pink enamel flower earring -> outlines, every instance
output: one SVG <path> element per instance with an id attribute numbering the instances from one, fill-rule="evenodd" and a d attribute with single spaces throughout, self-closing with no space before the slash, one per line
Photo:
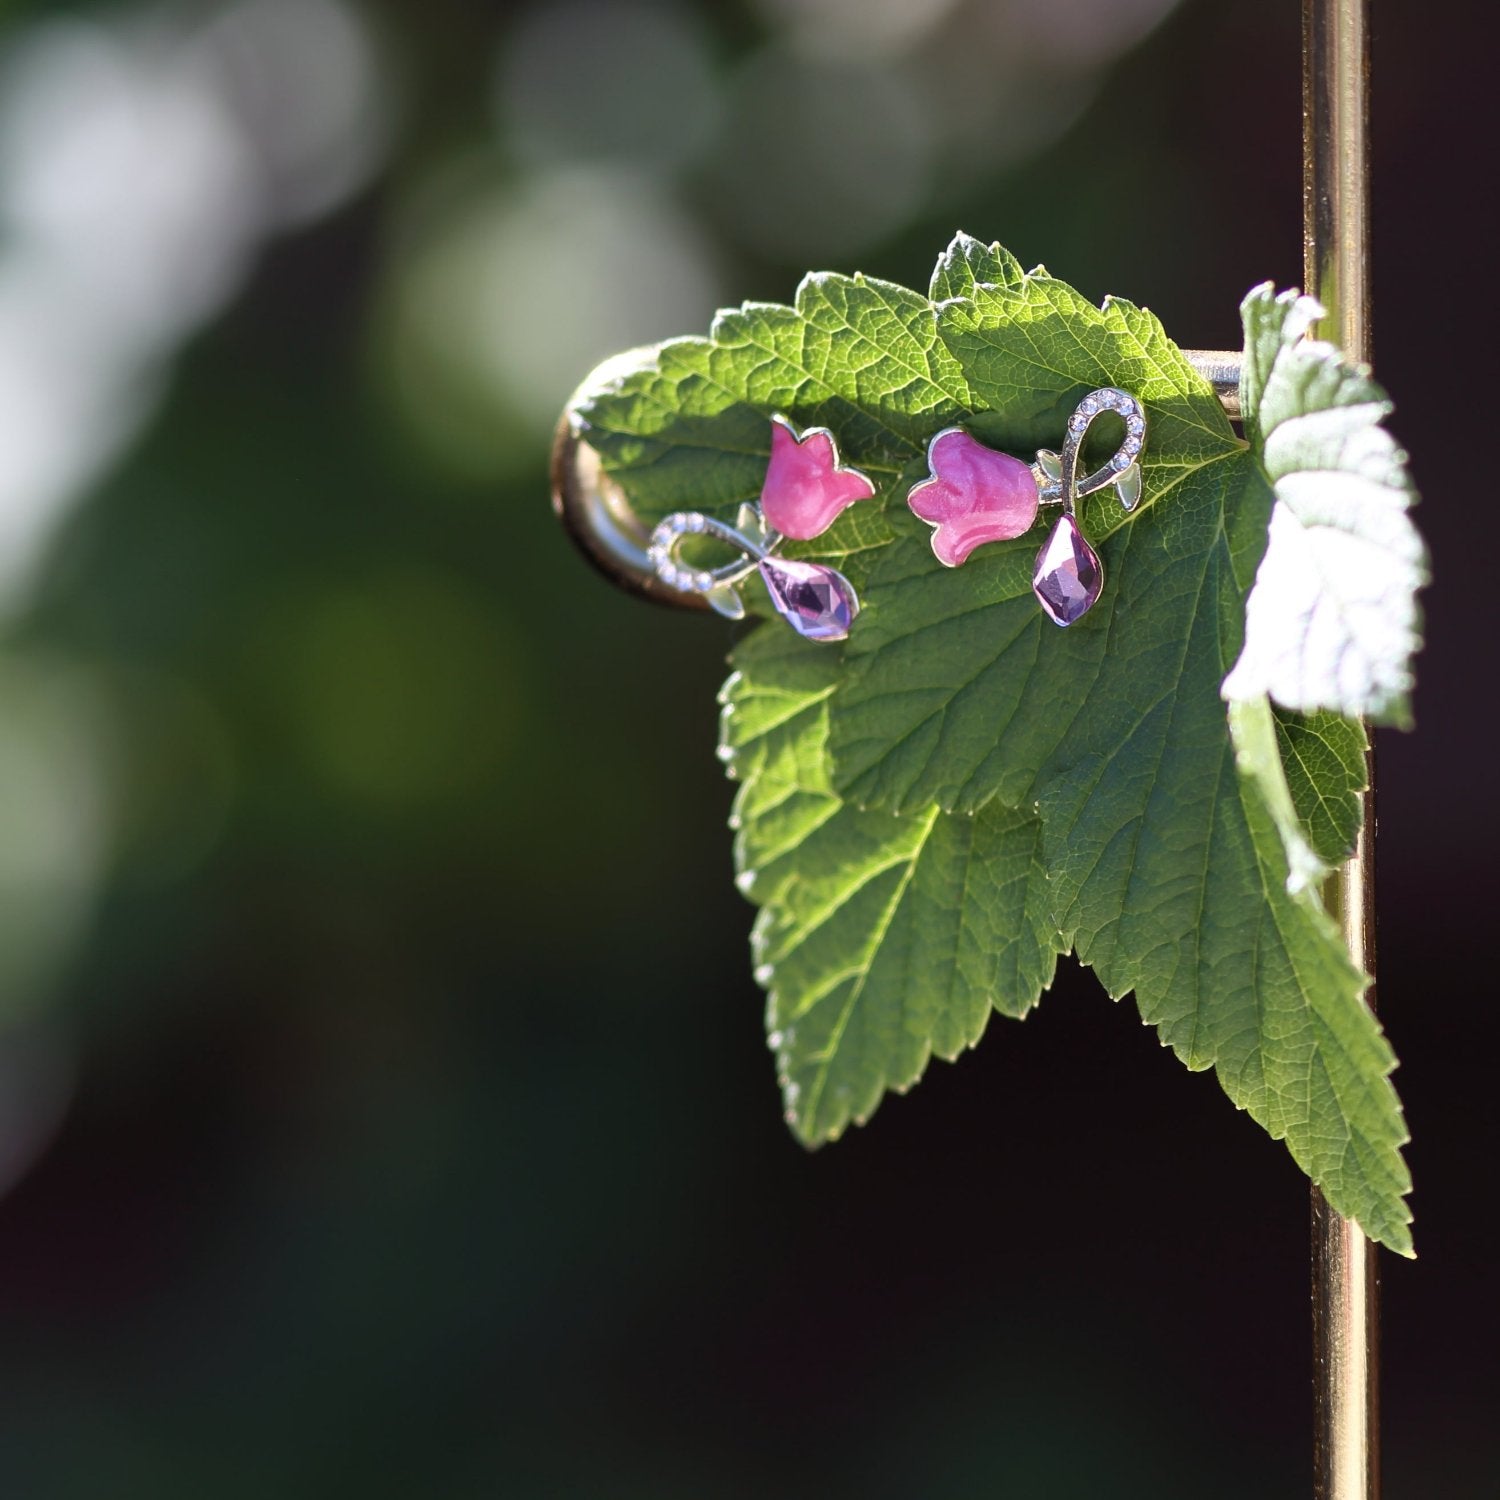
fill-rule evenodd
<path id="1" fill-rule="evenodd" d="M 1045 614 L 1061 627 L 1074 623 L 1098 601 L 1103 585 L 1103 565 L 1081 531 L 1075 512 L 1076 500 L 1112 485 L 1124 510 L 1133 511 L 1142 493 L 1139 458 L 1145 444 L 1146 422 L 1141 402 L 1127 392 L 1113 387 L 1097 389 L 1082 399 L 1070 417 L 1061 454 L 1042 449 L 1032 465 L 982 445 L 961 427 L 944 428 L 928 442 L 929 478 L 913 487 L 907 501 L 914 514 L 934 528 L 932 543 L 935 555 L 946 566 L 959 567 L 979 545 L 1017 538 L 1031 529 L 1041 505 L 1061 505 L 1062 513 L 1037 555 L 1031 586 Z M 1084 437 L 1094 420 L 1109 412 L 1121 417 L 1126 434 L 1115 454 L 1095 472 L 1079 479 L 1078 469 Z"/>
<path id="2" fill-rule="evenodd" d="M 657 576 L 671 588 L 702 594 L 713 609 L 732 619 L 742 618 L 746 610 L 737 588 L 754 570 L 760 573 L 776 611 L 803 637 L 820 641 L 844 640 L 860 607 L 855 591 L 841 573 L 824 565 L 779 558 L 775 553 L 783 539 L 809 540 L 823 533 L 848 506 L 876 495 L 876 485 L 864 474 L 841 464 L 832 432 L 817 426 L 800 433 L 786 417 L 772 416 L 771 453 L 758 504 L 742 504 L 735 526 L 698 512 L 677 512 L 666 517 L 653 529 L 647 555 Z M 684 537 L 707 534 L 739 550 L 740 558 L 714 569 L 693 568 L 678 561 L 678 549 Z"/>

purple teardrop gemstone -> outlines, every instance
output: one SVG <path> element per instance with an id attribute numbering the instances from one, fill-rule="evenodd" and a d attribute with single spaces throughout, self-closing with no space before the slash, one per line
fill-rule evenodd
<path id="1" fill-rule="evenodd" d="M 1075 622 L 1097 602 L 1102 588 L 1103 572 L 1099 558 L 1084 538 L 1073 516 L 1065 514 L 1059 520 L 1038 554 L 1033 577 L 1033 589 L 1046 614 L 1059 626 L 1067 626 Z"/>
<path id="2" fill-rule="evenodd" d="M 845 639 L 859 607 L 853 588 L 837 571 L 821 565 L 766 557 L 758 565 L 776 609 L 798 633 L 811 640 L 832 641 Z"/>

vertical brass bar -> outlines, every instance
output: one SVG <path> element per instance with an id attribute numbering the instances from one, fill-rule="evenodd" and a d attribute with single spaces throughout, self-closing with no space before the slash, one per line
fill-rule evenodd
<path id="1" fill-rule="evenodd" d="M 1368 0 L 1303 0 L 1304 164 L 1304 285 L 1328 310 L 1319 332 L 1359 360 L 1370 358 L 1368 88 Z M 1376 1251 L 1356 1225 L 1334 1213 L 1314 1188 L 1312 1199 L 1312 1283 L 1315 1403 L 1314 1492 L 1317 1500 L 1380 1500 L 1378 1409 L 1379 1289 Z M 1329 903 L 1356 960 L 1373 979 L 1365 1000 L 1374 1007 L 1374 765 L 1371 757 L 1361 837 L 1352 859 L 1329 882 Z"/>

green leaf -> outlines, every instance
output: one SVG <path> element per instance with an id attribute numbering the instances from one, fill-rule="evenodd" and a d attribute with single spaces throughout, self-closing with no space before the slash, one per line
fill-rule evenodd
<path id="1" fill-rule="evenodd" d="M 930 281 L 929 296 L 934 303 L 970 296 L 979 285 L 1019 285 L 1024 275 L 1020 262 L 995 242 L 988 245 L 960 231 L 939 258 Z"/>
<path id="2" fill-rule="evenodd" d="M 1245 555 L 1232 523 L 1251 514 L 1263 482 L 1244 456 L 1201 468 L 1172 499 L 1172 524 L 1134 524 L 1119 585 L 1155 602 L 1144 628 L 1115 619 L 1127 670 L 1102 673 L 1039 784 L 1046 862 L 1061 932 L 1116 998 L 1134 990 L 1139 1011 L 1191 1070 L 1214 1068 L 1227 1095 L 1280 1140 L 1340 1211 L 1358 1219 L 1372 1236 L 1405 1253 L 1410 1247 L 1403 1193 L 1410 1187 L 1398 1149 L 1406 1137 L 1397 1098 L 1386 1079 L 1395 1062 L 1362 998 L 1364 983 L 1316 897 L 1316 862 L 1294 874 L 1286 855 L 1290 795 L 1273 810 L 1263 775 L 1240 773 L 1216 687 L 1238 644 Z M 1267 712 L 1263 735 L 1274 761 L 1275 735 Z"/>
<path id="3" fill-rule="evenodd" d="M 1122 775 L 1107 744 L 1043 794 L 1044 850 L 1065 935 L 1114 997 L 1133 990 L 1141 1013 L 1190 1070 L 1214 1068 L 1228 1096 L 1278 1139 L 1342 1214 L 1356 1218 L 1369 1236 L 1401 1254 L 1412 1254 L 1407 1204 L 1410 1179 L 1398 1149 L 1408 1137 L 1389 1075 L 1396 1061 L 1374 1017 L 1361 1001 L 1366 980 L 1350 962 L 1341 937 L 1309 885 L 1292 894 L 1282 835 L 1253 778 L 1239 776 L 1227 741 L 1215 759 L 1200 751 L 1207 723 L 1143 707 L 1135 732 L 1161 770 L 1154 785 Z M 1175 805 L 1167 816 L 1159 804 L 1170 797 Z"/>
<path id="4" fill-rule="evenodd" d="M 1326 711 L 1303 715 L 1289 709 L 1272 709 L 1281 764 L 1302 831 L 1318 858 L 1331 868 L 1353 854 L 1362 819 L 1362 795 L 1368 784 L 1366 761 L 1368 741 L 1360 723 Z"/>
<path id="5" fill-rule="evenodd" d="M 1311 712 L 1319 709 L 1403 725 L 1410 722 L 1411 659 L 1420 644 L 1416 593 L 1428 576 L 1425 550 L 1407 512 L 1416 499 L 1402 451 L 1380 424 L 1392 407 L 1365 368 L 1346 361 L 1333 346 L 1303 337 L 1323 312 L 1316 302 L 1291 291 L 1277 295 L 1269 282 L 1249 293 L 1241 307 L 1247 340 L 1241 396 L 1246 428 L 1276 492 L 1268 545 L 1247 606 L 1245 650 L 1222 686 L 1226 699 L 1268 695 L 1282 707 Z"/>
<path id="6" fill-rule="evenodd" d="M 651 364 L 590 385 L 575 408 L 584 435 L 648 524 L 677 509 L 692 508 L 732 516 L 740 502 L 758 498 L 769 454 L 771 413 L 784 413 L 799 426 L 826 425 L 836 434 L 842 457 L 888 489 L 933 432 L 969 408 L 968 386 L 937 332 L 930 301 L 918 293 L 874 278 L 817 273 L 803 279 L 793 307 L 755 303 L 718 313 L 708 338 L 684 338 L 659 345 Z M 886 540 L 875 506 L 852 506 L 834 529 L 864 523 L 865 529 L 825 544 L 822 554 L 854 551 Z"/>
<path id="7" fill-rule="evenodd" d="M 1235 748 L 1237 770 L 1241 777 L 1255 784 L 1262 803 L 1278 829 L 1288 867 L 1287 888 L 1292 894 L 1319 884 L 1331 869 L 1315 849 L 1305 829 L 1304 820 L 1291 791 L 1283 761 L 1274 710 L 1266 698 L 1231 702 L 1228 715 L 1231 739 Z"/>
<path id="8" fill-rule="evenodd" d="M 1019 806 L 1074 717 L 1085 708 L 1090 680 L 1102 667 L 1108 636 L 1097 611 L 1063 632 L 1042 617 L 1031 589 L 1035 541 L 979 550 L 961 570 L 945 569 L 934 557 L 924 537 L 888 549 L 865 582 L 863 614 L 849 644 L 832 730 L 836 786 L 859 805 L 909 811 L 934 803 L 948 810 L 971 812 L 993 800 Z M 1106 577 L 1113 584 L 1117 560 L 1108 546 L 1100 546 Z"/>
<path id="9" fill-rule="evenodd" d="M 1400 1109 L 1387 1077 L 1394 1059 L 1361 998 L 1363 982 L 1316 897 L 1317 875 L 1349 846 L 1358 826 L 1363 747 L 1358 728 L 1332 713 L 1275 714 L 1262 693 L 1235 707 L 1233 739 L 1220 686 L 1244 643 L 1245 600 L 1263 556 L 1274 497 L 1265 465 L 1236 438 L 1213 394 L 1148 312 L 1117 300 L 1097 308 L 1043 271 L 1024 273 L 1006 252 L 960 236 L 938 262 L 930 300 L 861 278 L 810 277 L 792 310 L 754 307 L 720 317 L 711 339 L 663 345 L 654 364 L 595 394 L 585 407 L 590 440 L 645 515 L 691 503 L 728 510 L 760 483 L 771 410 L 832 427 L 847 459 L 878 479 L 878 502 L 853 508 L 809 548 L 850 571 L 865 605 L 846 648 L 811 645 L 774 626 L 742 646 L 728 691 L 723 752 L 743 782 L 735 809 L 741 885 L 761 907 L 754 942 L 790 1112 L 804 1140 L 828 1139 L 919 1075 L 931 1051 L 948 1057 L 977 1038 L 991 1007 L 1022 1015 L 1049 980 L 1054 954 L 1073 944 L 1116 997 L 1134 989 L 1141 1012 L 1191 1069 L 1214 1067 L 1226 1092 L 1287 1146 L 1336 1206 L 1394 1248 L 1409 1250 Z M 1080 519 L 1105 564 L 1104 597 L 1078 624 L 1060 631 L 1038 611 L 1029 583 L 1041 533 L 981 549 L 961 570 L 943 569 L 904 501 L 932 433 L 959 419 L 983 441 L 1029 458 L 1038 446 L 1057 446 L 1076 400 L 1105 383 L 1136 392 L 1150 421 L 1142 504 L 1127 516 L 1110 490 L 1084 500 Z M 1275 361 L 1246 381 L 1274 411 Z"/>
<path id="10" fill-rule="evenodd" d="M 790 1124 L 808 1145 L 836 1138 L 851 1120 L 862 1124 L 888 1089 L 903 1090 L 920 1076 L 932 1054 L 949 1060 L 979 1040 L 992 1009 L 1021 1018 L 1051 981 L 1059 943 L 1046 914 L 1048 884 L 1039 859 L 1040 825 L 1033 814 L 991 807 L 976 817 L 953 817 L 931 808 L 912 818 L 860 811 L 839 800 L 828 784 L 826 754 L 828 701 L 837 678 L 837 656 L 772 626 L 758 630 L 735 652 L 735 672 L 725 686 L 722 753 L 741 786 L 735 803 L 736 858 L 741 888 L 762 907 L 753 935 L 758 977 L 768 990 L 768 1022 Z"/>
<path id="11" fill-rule="evenodd" d="M 862 805 L 914 808 L 932 802 L 969 812 L 997 796 L 1012 805 L 1021 801 L 1086 698 L 1111 649 L 1111 621 L 1126 611 L 1133 618 L 1156 607 L 1116 573 L 1129 552 L 1129 536 L 1111 537 L 1128 519 L 1110 491 L 1084 502 L 1085 528 L 1105 564 L 1105 601 L 1075 626 L 1061 632 L 1038 612 L 1030 583 L 1040 532 L 1011 544 L 982 549 L 961 570 L 944 569 L 931 554 L 926 527 L 891 520 L 892 530 L 921 544 L 887 548 L 866 581 L 865 613 L 848 649 L 849 679 L 840 691 L 833 729 L 837 784 Z M 939 308 L 939 329 L 988 415 L 968 425 L 987 442 L 1021 453 L 1060 444 L 1068 414 L 1087 391 L 1110 383 L 1130 390 L 1144 402 L 1150 426 L 1143 462 L 1144 496 L 1133 522 L 1140 525 L 1204 464 L 1242 451 L 1210 387 L 1166 337 L 1153 315 L 1118 299 L 1096 308 L 1065 284 L 1033 272 L 1011 286 L 976 286 L 973 298 Z"/>
<path id="12" fill-rule="evenodd" d="M 1295 891 L 1318 882 L 1353 854 L 1362 820 L 1364 792 L 1367 786 L 1367 740 L 1361 723 L 1328 713 L 1306 715 L 1275 708 L 1264 698 L 1230 701 L 1229 724 L 1241 774 L 1254 779 L 1281 833 L 1289 869 L 1289 887 Z"/>
<path id="13" fill-rule="evenodd" d="M 1321 884 L 1334 868 L 1354 853 L 1363 813 L 1363 793 L 1367 785 L 1367 742 L 1362 724 L 1329 713 L 1302 715 L 1276 708 L 1263 697 L 1229 702 L 1228 719 L 1240 777 L 1253 781 L 1279 832 L 1288 867 L 1287 888 L 1293 894 Z"/>
<path id="14" fill-rule="evenodd" d="M 983 442 L 1031 455 L 1039 445 L 1059 446 L 1068 414 L 1089 390 L 1109 383 L 1129 390 L 1145 404 L 1150 422 L 1149 453 L 1157 465 L 1189 466 L 1234 451 L 1239 445 L 1207 381 L 1197 373 L 1150 312 L 1115 297 L 1096 307 L 1073 288 L 1039 270 L 1000 285 L 976 285 L 972 294 L 938 308 L 939 333 L 968 381 L 976 410 L 988 414 L 971 428 Z"/>

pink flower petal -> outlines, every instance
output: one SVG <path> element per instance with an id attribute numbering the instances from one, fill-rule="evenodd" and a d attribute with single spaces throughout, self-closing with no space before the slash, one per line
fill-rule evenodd
<path id="1" fill-rule="evenodd" d="M 936 528 L 932 541 L 935 556 L 948 567 L 961 565 L 975 548 L 990 541 L 1013 539 L 1024 534 L 1034 524 L 1040 498 L 1030 466 L 1008 454 L 989 449 L 960 428 L 941 431 L 929 444 L 928 457 L 932 478 L 913 487 L 907 501 L 913 513 Z"/>
<path id="2" fill-rule="evenodd" d="M 771 455 L 761 495 L 761 511 L 768 526 L 789 539 L 806 540 L 821 534 L 846 507 L 876 494 L 874 482 L 857 470 L 840 468 L 832 435 L 825 429 L 811 428 L 800 438 L 785 417 L 773 417 Z"/>

